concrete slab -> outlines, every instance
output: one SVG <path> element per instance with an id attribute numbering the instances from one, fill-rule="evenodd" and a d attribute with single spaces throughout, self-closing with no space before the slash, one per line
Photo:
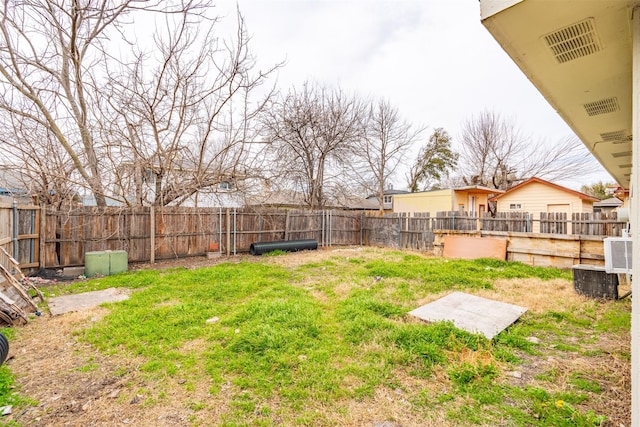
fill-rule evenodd
<path id="1" fill-rule="evenodd" d="M 63 268 L 62 276 L 68 276 L 77 277 L 85 274 L 85 270 L 84 266 L 80 267 L 67 267 Z"/>
<path id="2" fill-rule="evenodd" d="M 444 297 L 411 311 L 409 314 L 429 322 L 440 321 L 452 321 L 456 327 L 472 333 L 480 333 L 489 339 L 491 339 L 514 322 L 527 311 L 527 308 L 484 298 L 460 292 L 454 292 Z"/>
<path id="3" fill-rule="evenodd" d="M 69 312 L 92 308 L 104 303 L 121 301 L 129 299 L 129 295 L 126 294 L 126 289 L 107 288 L 108 289 L 58 297 L 50 298 L 48 300 L 49 309 L 52 315 L 57 315 Z"/>

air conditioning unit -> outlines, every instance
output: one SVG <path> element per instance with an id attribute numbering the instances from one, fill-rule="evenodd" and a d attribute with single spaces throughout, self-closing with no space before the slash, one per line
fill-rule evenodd
<path id="1" fill-rule="evenodd" d="M 604 239 L 604 246 L 605 268 L 606 273 L 631 273 L 632 265 L 632 242 L 630 237 L 608 237 Z"/>

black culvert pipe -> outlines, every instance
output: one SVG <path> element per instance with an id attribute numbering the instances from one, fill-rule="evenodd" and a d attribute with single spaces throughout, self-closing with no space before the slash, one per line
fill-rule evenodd
<path id="1" fill-rule="evenodd" d="M 2 365 L 5 361 L 8 355 L 9 351 L 9 343 L 5 335 L 1 333 L 0 334 L 0 365 Z"/>
<path id="2" fill-rule="evenodd" d="M 250 244 L 250 251 L 251 255 L 262 255 L 262 254 L 277 250 L 294 252 L 304 250 L 316 250 L 318 246 L 317 240 L 313 239 L 308 239 L 304 240 L 275 241 L 265 242 L 258 242 Z"/>

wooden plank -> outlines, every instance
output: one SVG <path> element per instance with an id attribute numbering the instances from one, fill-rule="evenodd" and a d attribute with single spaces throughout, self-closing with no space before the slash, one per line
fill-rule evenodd
<path id="1" fill-rule="evenodd" d="M 447 235 L 444 240 L 444 248 L 442 256 L 448 258 L 474 259 L 481 258 L 494 258 L 504 260 L 506 259 L 507 243 L 507 239 L 491 238 L 485 238 Z"/>

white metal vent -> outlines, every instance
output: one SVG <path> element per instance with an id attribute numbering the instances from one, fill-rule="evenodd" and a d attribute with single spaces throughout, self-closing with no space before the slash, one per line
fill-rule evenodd
<path id="1" fill-rule="evenodd" d="M 625 130 L 617 130 L 619 131 L 606 132 L 600 134 L 602 141 L 606 142 L 619 143 L 627 142 L 631 140 L 631 136 L 627 135 Z"/>
<path id="2" fill-rule="evenodd" d="M 631 273 L 632 263 L 632 247 L 631 238 L 627 237 L 606 237 L 604 241 L 605 269 L 606 273 Z"/>
<path id="3" fill-rule="evenodd" d="M 595 23 L 593 18 L 589 18 L 574 24 L 566 27 L 544 36 L 545 40 L 552 52 L 558 63 L 563 63 L 596 53 L 602 49 L 595 27 Z"/>
<path id="4" fill-rule="evenodd" d="M 621 152 L 611 153 L 612 157 L 617 158 L 625 157 L 629 157 L 633 154 L 632 153 L 631 151 L 623 151 L 625 152 Z"/>
<path id="5" fill-rule="evenodd" d="M 614 112 L 620 110 L 619 106 L 618 101 L 616 97 L 612 97 L 589 103 L 583 105 L 586 111 L 589 116 L 593 116 L 603 114 Z"/>

